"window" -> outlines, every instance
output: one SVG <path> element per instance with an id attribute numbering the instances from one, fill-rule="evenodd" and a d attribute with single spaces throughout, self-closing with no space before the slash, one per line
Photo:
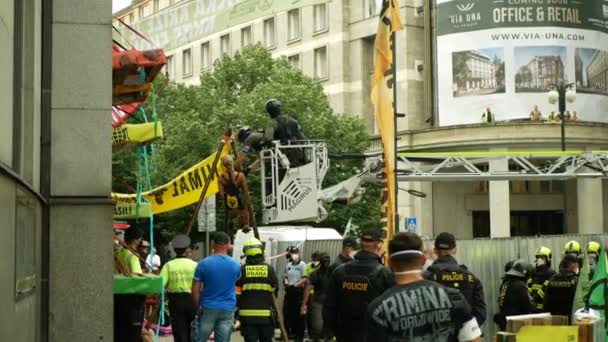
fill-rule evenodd
<path id="1" fill-rule="evenodd" d="M 380 13 L 382 6 L 382 0 L 364 0 L 364 7 L 365 18 L 369 18 L 371 17 L 378 16 Z"/>
<path id="2" fill-rule="evenodd" d="M 323 80 L 328 78 L 328 70 L 327 51 L 327 47 L 323 46 L 318 48 L 314 50 L 314 76 L 319 79 Z"/>
<path id="3" fill-rule="evenodd" d="M 153 10 L 154 12 L 158 12 L 160 8 L 159 4 L 159 0 L 153 0 Z"/>
<path id="4" fill-rule="evenodd" d="M 276 46 L 275 32 L 275 19 L 273 18 L 269 18 L 264 21 L 264 46 L 268 48 L 271 48 Z"/>
<path id="5" fill-rule="evenodd" d="M 220 37 L 220 53 L 222 56 L 226 54 L 230 54 L 231 50 L 230 34 L 227 34 Z"/>
<path id="6" fill-rule="evenodd" d="M 300 54 L 296 54 L 288 57 L 288 61 L 292 67 L 301 70 Z"/>
<path id="7" fill-rule="evenodd" d="M 174 56 L 167 56 L 167 62 L 166 66 L 165 66 L 168 79 L 170 80 L 174 79 Z"/>
<path id="8" fill-rule="evenodd" d="M 144 6 L 140 6 L 139 8 L 138 6 L 138 15 L 139 19 L 143 18 L 144 16 Z"/>
<path id="9" fill-rule="evenodd" d="M 328 28 L 327 3 L 322 4 L 314 5 L 313 11 L 314 17 L 314 32 L 322 32 L 327 30 Z"/>
<path id="10" fill-rule="evenodd" d="M 201 44 L 201 67 L 203 70 L 207 69 L 211 67 L 211 60 L 210 43 L 208 42 L 204 42 L 206 43 Z"/>
<path id="11" fill-rule="evenodd" d="M 134 14 L 132 11 L 129 15 L 128 19 L 129 23 L 129 24 L 133 23 L 135 19 L 134 18 Z"/>
<path id="12" fill-rule="evenodd" d="M 191 49 L 187 49 L 182 51 L 182 76 L 184 77 L 191 76 L 192 74 L 192 66 Z"/>
<path id="13" fill-rule="evenodd" d="M 292 41 L 301 38 L 301 24 L 300 9 L 293 9 L 288 12 L 288 41 Z"/>
<path id="14" fill-rule="evenodd" d="M 241 47 L 244 47 L 250 45 L 252 42 L 252 27 L 250 26 L 248 26 L 241 29 Z"/>
<path id="15" fill-rule="evenodd" d="M 40 207 L 35 198 L 19 188 L 18 187 L 16 194 L 15 225 L 15 296 L 20 297 L 35 289 L 36 283 L 36 254 L 37 228 L 39 221 L 39 217 Z"/>

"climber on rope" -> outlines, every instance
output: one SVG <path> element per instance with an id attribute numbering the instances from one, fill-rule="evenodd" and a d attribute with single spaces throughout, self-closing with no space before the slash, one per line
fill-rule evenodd
<path id="1" fill-rule="evenodd" d="M 232 217 L 237 215 L 239 228 L 246 232 L 249 230 L 249 207 L 250 199 L 246 176 L 243 172 L 236 171 L 234 167 L 234 162 L 231 155 L 224 155 L 221 160 L 222 165 L 225 171 L 219 178 L 219 192 L 224 204 L 226 212 L 225 219 L 226 232 L 233 241 L 234 235 L 232 225 L 228 225 Z"/>

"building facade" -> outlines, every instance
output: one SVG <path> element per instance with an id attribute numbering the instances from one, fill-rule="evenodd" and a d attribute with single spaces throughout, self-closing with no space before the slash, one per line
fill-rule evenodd
<path id="1" fill-rule="evenodd" d="M 591 59 L 587 67 L 587 71 L 588 83 L 589 87 L 600 92 L 608 93 L 608 52 L 601 50 L 597 50 Z"/>
<path id="2" fill-rule="evenodd" d="M 112 221 L 112 207 L 108 199 L 111 183 L 110 111 L 111 107 L 111 5 L 109 1 L 85 0 L 76 2 L 68 0 L 5 0 L 0 3 L 0 42 L 5 49 L 0 56 L 0 187 L 0 231 L 2 235 L 0 253 L 0 269 L 3 275 L 0 281 L 0 304 L 2 311 L 0 322 L 0 341 L 110 341 L 112 337 L 112 286 L 112 250 L 109 246 Z"/>
<path id="3" fill-rule="evenodd" d="M 170 41 L 166 50 L 171 62 L 167 67 L 172 80 L 187 84 L 198 84 L 200 72 L 209 69 L 222 54 L 235 52 L 245 45 L 259 43 L 268 48 L 276 58 L 283 56 L 295 67 L 320 81 L 335 111 L 358 116 L 366 121 L 371 141 L 370 155 L 380 152 L 380 144 L 369 94 L 374 60 L 374 39 L 378 24 L 379 0 L 334 0 L 301 7 L 293 7 L 247 20 L 186 41 L 175 46 Z M 424 191 L 426 198 L 413 197 L 404 192 L 399 193 L 400 230 L 404 229 L 406 217 L 416 217 L 420 234 L 432 236 L 441 231 L 451 230 L 460 238 L 520 235 L 533 235 L 541 231 L 539 227 L 552 227 L 546 233 L 604 232 L 606 224 L 602 211 L 608 208 L 603 198 L 608 196 L 608 186 L 600 180 L 581 180 L 557 183 L 551 182 L 417 182 L 400 182 L 400 188 Z M 398 120 L 399 150 L 420 152 L 461 151 L 560 150 L 560 129 L 556 125 L 507 122 L 485 125 L 467 125 L 440 127 L 436 124 L 433 46 L 432 5 L 430 1 L 402 0 L 400 4 L 404 30 L 397 33 L 397 112 L 407 114 Z M 115 18 L 138 25 L 147 20 L 156 20 L 160 23 L 182 6 L 200 1 L 141 0 L 115 14 Z M 608 125 L 579 122 L 567 126 L 568 149 L 596 150 L 607 147 Z M 533 75 L 526 86 L 543 87 L 552 82 L 564 80 L 564 65 L 559 57 L 537 57 L 528 66 Z M 474 86 L 497 86 L 494 67 L 487 56 L 476 55 L 470 67 L 479 77 Z M 162 32 L 153 31 L 149 37 L 162 39 Z M 159 9 L 150 13 L 146 8 Z M 510 167 L 496 164 L 497 168 Z"/>

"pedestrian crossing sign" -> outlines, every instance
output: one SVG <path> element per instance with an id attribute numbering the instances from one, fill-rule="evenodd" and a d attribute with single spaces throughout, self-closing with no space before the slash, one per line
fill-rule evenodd
<path id="1" fill-rule="evenodd" d="M 417 231 L 417 221 L 416 217 L 407 217 L 406 220 L 406 231 L 412 233 L 416 233 Z"/>

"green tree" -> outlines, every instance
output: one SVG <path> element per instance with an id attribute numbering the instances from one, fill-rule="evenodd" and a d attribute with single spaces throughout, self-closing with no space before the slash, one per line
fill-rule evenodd
<path id="1" fill-rule="evenodd" d="M 159 90 L 155 101 L 158 117 L 163 123 L 164 139 L 155 146 L 155 154 L 152 159 L 156 172 L 152 174 L 153 185 L 157 186 L 170 180 L 184 170 L 215 151 L 222 133 L 227 126 L 235 128 L 246 125 L 255 128 L 263 128 L 268 119 L 264 106 L 267 99 L 276 98 L 281 101 L 285 112 L 299 121 L 304 129 L 304 134 L 310 139 L 323 139 L 327 144 L 330 155 L 349 153 L 362 154 L 368 146 L 366 129 L 363 121 L 355 116 L 334 113 L 320 83 L 292 67 L 285 58 L 274 59 L 266 49 L 258 45 L 245 48 L 231 56 L 225 56 L 216 62 L 212 70 L 201 74 L 199 86 L 188 86 L 172 83 L 166 84 L 162 78 L 155 85 Z M 355 225 L 379 221 L 379 192 L 376 185 L 369 185 L 358 204 L 349 205 L 333 204 L 329 209 L 330 217 L 319 225 L 342 229 L 351 216 Z M 324 186 L 329 186 L 346 179 L 362 170 L 362 160 L 332 160 L 330 169 L 324 181 Z M 155 217 L 156 227 L 176 231 L 184 230 L 194 209 L 192 206 Z M 129 182 L 135 182 L 137 174 L 137 155 L 131 151 L 122 151 L 114 155 L 114 175 L 124 175 Z M 253 194 L 254 207 L 259 210 L 259 175 L 252 173 L 248 178 Z M 223 210 L 218 210 L 218 229 L 223 226 Z M 150 100 L 146 103 L 146 110 L 151 113 Z M 115 182 L 115 189 L 125 189 Z M 258 222 L 262 218 L 258 211 Z"/>

